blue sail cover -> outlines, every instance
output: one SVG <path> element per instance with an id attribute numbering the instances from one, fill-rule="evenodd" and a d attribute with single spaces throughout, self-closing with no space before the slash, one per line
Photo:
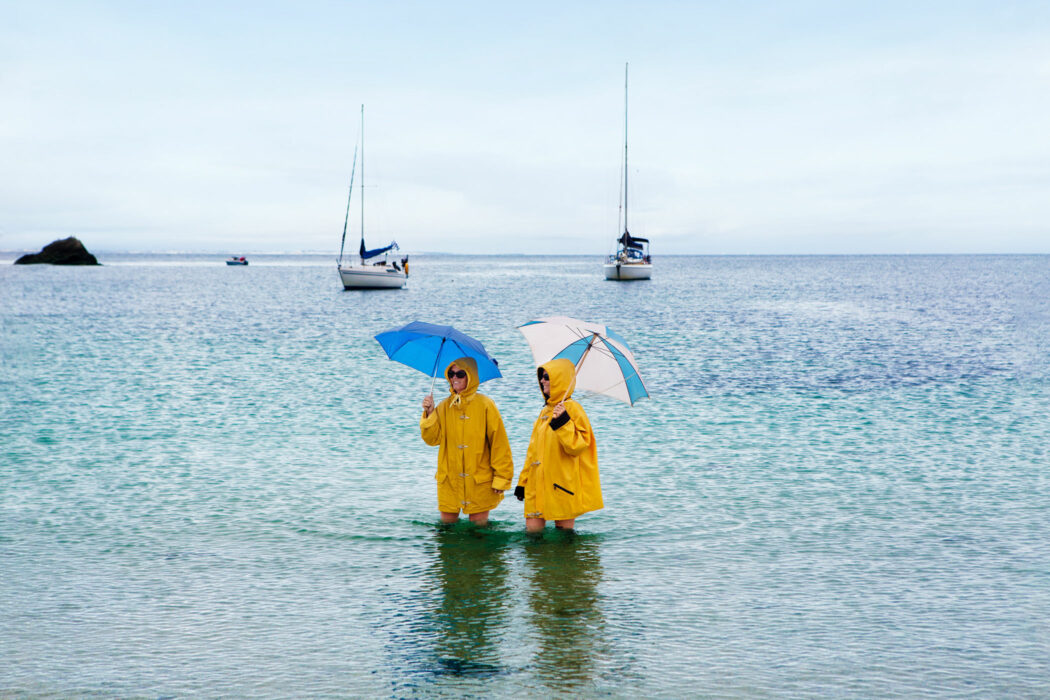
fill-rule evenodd
<path id="1" fill-rule="evenodd" d="M 362 260 L 366 260 L 383 254 L 393 249 L 400 249 L 395 240 L 389 245 L 380 249 L 367 250 L 363 238 L 362 239 L 359 251 L 359 255 Z"/>

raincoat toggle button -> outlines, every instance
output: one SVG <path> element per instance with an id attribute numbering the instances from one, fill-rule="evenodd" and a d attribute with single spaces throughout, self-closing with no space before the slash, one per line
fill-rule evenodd
<path id="1" fill-rule="evenodd" d="M 458 475 L 463 478 L 464 478 L 468 476 L 468 473 L 462 473 L 462 472 Z"/>
<path id="2" fill-rule="evenodd" d="M 464 449 L 468 447 L 469 446 L 465 444 L 461 444 L 456 446 L 460 449 Z"/>
<path id="3" fill-rule="evenodd" d="M 541 464 L 541 461 L 535 461 L 531 463 L 532 466 L 536 466 Z"/>

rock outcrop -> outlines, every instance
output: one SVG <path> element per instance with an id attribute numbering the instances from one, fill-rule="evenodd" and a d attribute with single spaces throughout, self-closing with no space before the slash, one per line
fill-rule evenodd
<path id="1" fill-rule="evenodd" d="M 67 238 L 55 241 L 47 245 L 38 253 L 24 255 L 17 259 L 14 264 L 41 264 L 64 265 L 100 265 L 94 255 L 90 253 L 78 239 L 74 237 Z"/>

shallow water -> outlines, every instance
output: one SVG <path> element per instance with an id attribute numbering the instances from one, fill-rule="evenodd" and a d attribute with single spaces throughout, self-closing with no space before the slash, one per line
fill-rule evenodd
<path id="1" fill-rule="evenodd" d="M 102 256 L 103 268 L 18 267 L 0 264 L 0 697 L 463 697 L 577 696 L 648 697 L 1042 697 L 1050 685 L 1050 488 L 1049 257 L 661 257 L 652 282 L 606 283 L 598 259 L 419 256 L 408 289 L 395 292 L 343 292 L 328 257 L 258 255 L 247 268 L 226 268 L 220 256 Z M 632 408 L 597 397 L 581 398 L 597 433 L 606 509 L 580 518 L 576 534 L 524 535 L 520 504 L 511 498 L 495 511 L 491 528 L 438 527 L 433 476 L 437 452 L 418 439 L 418 411 L 430 380 L 386 359 L 372 335 L 412 320 L 449 323 L 485 342 L 506 376 L 482 386 L 501 408 L 519 470 L 539 402 L 529 350 L 515 326 L 554 313 L 608 323 L 631 343 L 653 398 Z"/>

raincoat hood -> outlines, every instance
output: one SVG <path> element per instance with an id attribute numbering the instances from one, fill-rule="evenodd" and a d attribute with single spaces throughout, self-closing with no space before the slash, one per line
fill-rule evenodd
<path id="1" fill-rule="evenodd" d="M 551 360 L 538 368 L 546 371 L 550 378 L 550 395 L 547 399 L 547 404 L 552 406 L 564 400 L 571 399 L 576 380 L 575 373 L 575 366 L 572 361 L 563 358 Z"/>
<path id="2" fill-rule="evenodd" d="M 445 368 L 444 375 L 448 383 L 450 395 L 453 397 L 453 403 L 457 404 L 461 401 L 468 400 L 474 396 L 480 386 L 476 361 L 472 358 L 468 357 L 462 357 L 453 361 Z M 448 373 L 453 364 L 458 365 L 460 369 L 467 371 L 467 385 L 463 391 L 457 396 L 452 388 L 452 380 L 449 378 Z"/>

